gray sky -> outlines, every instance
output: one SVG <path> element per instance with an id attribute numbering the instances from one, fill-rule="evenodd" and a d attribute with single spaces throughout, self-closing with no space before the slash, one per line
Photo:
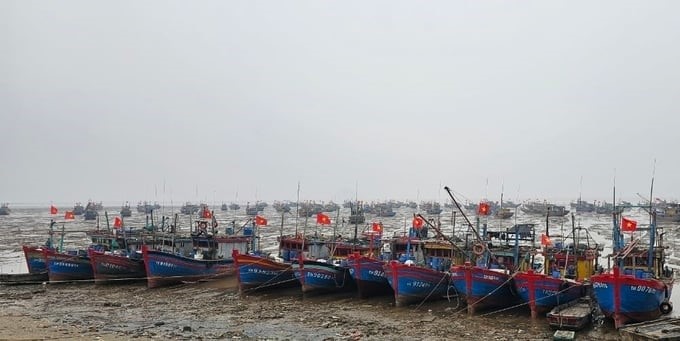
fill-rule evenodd
<path id="1" fill-rule="evenodd" d="M 354 197 L 357 182 L 359 199 L 446 199 L 440 185 L 447 185 L 471 200 L 499 197 L 503 182 L 507 199 L 549 198 L 569 201 L 578 197 L 581 177 L 584 199 L 610 199 L 615 176 L 618 195 L 637 201 L 636 191 L 648 196 L 653 167 L 656 160 L 655 196 L 678 199 L 680 186 L 678 148 L 680 77 L 680 2 L 674 1 L 443 1 L 439 2 L 365 1 L 0 1 L 0 128 L 0 202 L 70 202 L 91 199 L 114 203 L 128 200 L 233 201 L 237 191 L 239 201 L 295 199 L 298 180 L 301 184 L 301 199 L 342 200 Z"/>

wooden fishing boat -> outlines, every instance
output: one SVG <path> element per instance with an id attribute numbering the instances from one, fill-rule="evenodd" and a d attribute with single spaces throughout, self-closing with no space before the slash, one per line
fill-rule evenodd
<path id="1" fill-rule="evenodd" d="M 385 275 L 384 266 L 386 262 L 382 259 L 358 253 L 352 253 L 347 259 L 350 270 L 350 274 L 354 280 L 358 289 L 359 297 L 364 298 L 394 293 Z"/>
<path id="2" fill-rule="evenodd" d="M 130 207 L 129 203 L 126 202 L 121 208 L 120 213 L 121 217 L 131 217 L 132 213 L 131 207 Z"/>
<path id="3" fill-rule="evenodd" d="M 86 250 L 71 250 L 60 252 L 54 249 L 45 248 L 43 252 L 45 259 L 50 283 L 89 281 L 93 279 L 93 270 Z"/>
<path id="4" fill-rule="evenodd" d="M 437 232 L 437 238 L 429 238 L 427 229 L 422 225 L 426 219 L 419 215 L 420 223 L 415 219 L 408 236 L 396 237 L 390 241 L 391 254 L 394 259 L 384 265 L 385 276 L 394 292 L 395 305 L 400 306 L 431 300 L 441 299 L 454 293 L 454 289 L 450 285 L 450 276 L 447 270 L 453 265 L 462 263 L 465 257 L 463 251 L 449 240 L 445 239 L 439 230 L 433 224 L 428 226 Z"/>
<path id="5" fill-rule="evenodd" d="M 675 317 L 675 318 L 666 317 L 655 320 L 627 325 L 619 329 L 619 334 L 622 341 L 673 340 L 680 340 L 680 318 Z"/>
<path id="6" fill-rule="evenodd" d="M 242 254 L 235 249 L 233 256 L 238 282 L 239 288 L 241 292 L 279 288 L 300 286 L 300 282 L 296 279 L 291 262 L 285 262 L 270 258 L 264 255 L 250 254 Z"/>
<path id="7" fill-rule="evenodd" d="M 494 308 L 504 308 L 512 305 L 518 300 L 514 291 L 514 274 L 522 269 L 524 256 L 529 250 L 534 239 L 533 231 L 514 226 L 505 232 L 503 244 L 492 246 L 490 240 L 481 238 L 487 238 L 486 224 L 483 225 L 483 230 L 479 234 L 479 215 L 477 221 L 477 227 L 473 226 L 447 186 L 446 186 L 445 189 L 467 223 L 476 238 L 476 240 L 468 254 L 468 259 L 463 265 L 453 265 L 450 270 L 451 283 L 458 293 L 463 302 L 467 304 L 467 310 L 470 315 L 479 310 Z"/>
<path id="8" fill-rule="evenodd" d="M 26 259 L 27 267 L 29 273 L 39 273 L 46 272 L 47 270 L 46 264 L 43 251 L 44 248 L 47 248 L 47 246 L 43 246 L 23 245 L 22 248 Z"/>
<path id="9" fill-rule="evenodd" d="M 215 234 L 216 220 L 211 213 L 212 221 L 207 218 L 197 219 L 191 236 L 192 248 L 188 250 L 171 242 L 172 251 L 165 251 L 161 248 L 165 245 L 158 245 L 151 247 L 144 245 L 142 249 L 148 288 L 154 288 L 162 286 L 191 282 L 205 281 L 233 275 L 235 271 L 233 255 L 235 250 L 245 254 L 250 247 L 253 239 L 252 227 L 245 228 L 243 235 L 235 235 L 219 236 Z M 212 232 L 208 231 L 208 226 L 213 226 Z"/>
<path id="10" fill-rule="evenodd" d="M 11 211 L 8 203 L 4 203 L 0 204 L 0 215 L 9 215 Z"/>
<path id="11" fill-rule="evenodd" d="M 618 214 L 613 214 L 613 254 L 609 256 L 609 264 L 613 263 L 613 267 L 608 271 L 592 276 L 593 289 L 595 297 L 603 313 L 614 320 L 615 326 L 619 328 L 630 322 L 643 322 L 656 319 L 671 312 L 672 308 L 670 301 L 674 280 L 673 271 L 668 269 L 665 265 L 665 248 L 663 244 L 663 234 L 656 224 L 656 215 L 654 211 L 650 212 L 652 218 L 648 230 L 648 244 L 645 246 L 640 239 L 633 239 L 625 245 Z M 621 217 L 622 224 L 629 225 L 632 221 Z M 632 227 L 634 231 L 636 224 Z"/>
<path id="12" fill-rule="evenodd" d="M 89 248 L 88 254 L 92 268 L 95 284 L 114 283 L 144 280 L 147 277 L 141 252 L 120 250 L 112 252 L 98 251 Z"/>
<path id="13" fill-rule="evenodd" d="M 592 319 L 593 302 L 588 296 L 574 300 L 570 302 L 558 305 L 548 312 L 546 316 L 549 324 L 552 328 L 572 330 L 577 331 L 582 329 L 590 323 Z"/>
<path id="14" fill-rule="evenodd" d="M 323 259 L 314 260 L 310 259 L 304 259 L 301 255 L 299 259 L 293 262 L 294 275 L 300 282 L 303 294 L 349 291 L 355 289 L 355 284 L 349 272 L 349 268 L 346 263 L 336 262 L 330 263 Z"/>
<path id="15" fill-rule="evenodd" d="M 561 241 L 552 246 L 547 235 L 548 228 L 546 223 L 546 243 L 538 253 L 532 252 L 532 266 L 530 270 L 520 271 L 515 275 L 514 281 L 518 296 L 530 307 L 532 319 L 542 315 L 558 305 L 579 299 L 586 294 L 586 284 L 595 272 L 599 255 L 599 247 L 584 228 L 572 226 L 572 233 Z M 567 245 L 566 240 L 570 240 L 573 242 Z"/>
<path id="16" fill-rule="evenodd" d="M 33 273 L 0 274 L 0 285 L 14 285 L 35 284 L 39 284 L 44 282 L 48 280 L 48 274 L 46 270 L 41 272 Z"/>

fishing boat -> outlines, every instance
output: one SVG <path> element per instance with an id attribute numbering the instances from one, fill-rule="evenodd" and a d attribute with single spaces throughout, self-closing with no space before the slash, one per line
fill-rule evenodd
<path id="1" fill-rule="evenodd" d="M 85 210 L 85 209 L 82 205 L 82 204 L 78 202 L 78 203 L 75 204 L 72 212 L 73 212 L 74 215 L 80 215 L 84 214 Z"/>
<path id="2" fill-rule="evenodd" d="M 565 303 L 559 305 L 550 310 L 546 315 L 548 322 L 551 327 L 556 329 L 577 331 L 582 329 L 591 322 L 593 314 L 593 303 L 589 296 L 585 296 L 578 299 Z"/>
<path id="3" fill-rule="evenodd" d="M 437 227 L 428 222 L 428 226 L 424 226 L 426 220 L 420 215 L 415 218 L 407 236 L 394 237 L 390 243 L 391 254 L 394 259 L 385 264 L 383 268 L 387 279 L 394 292 L 395 305 L 400 306 L 447 297 L 454 293 L 450 285 L 450 277 L 447 270 L 453 265 L 462 263 L 464 259 L 463 250 L 441 234 Z M 433 229 L 437 234 L 436 238 L 428 238 L 428 229 Z"/>
<path id="4" fill-rule="evenodd" d="M 295 277 L 291 262 L 285 262 L 281 259 L 264 255 L 250 254 L 242 254 L 237 250 L 235 250 L 233 256 L 236 269 L 240 292 L 278 288 L 291 287 L 299 286 L 300 282 Z"/>
<path id="5" fill-rule="evenodd" d="M 361 202 L 357 202 L 356 204 L 350 204 L 350 215 L 348 219 L 348 223 L 356 225 L 357 224 L 364 224 L 365 222 L 365 211 L 363 206 Z"/>
<path id="6" fill-rule="evenodd" d="M 235 203 L 231 203 L 229 206 L 229 209 L 232 210 L 238 210 L 240 209 L 240 205 L 239 205 Z"/>
<path id="7" fill-rule="evenodd" d="M 309 243 L 306 238 L 299 234 L 283 236 L 283 219 L 284 215 L 282 214 L 281 236 L 278 239 L 279 246 L 277 255 L 265 254 L 259 251 L 248 254 L 241 253 L 235 250 L 233 256 L 237 273 L 240 292 L 299 286 L 300 283 L 295 276 L 293 269 L 292 260 L 297 259 L 298 255 L 308 251 L 308 247 Z"/>
<path id="8" fill-rule="evenodd" d="M 645 341 L 662 340 L 666 341 L 675 340 L 680 340 L 680 318 L 676 317 L 665 317 L 660 319 L 627 325 L 619 329 L 619 335 L 623 341 Z"/>
<path id="9" fill-rule="evenodd" d="M 451 282 L 463 302 L 467 304 L 467 310 L 469 314 L 473 314 L 477 311 L 492 308 L 503 308 L 513 305 L 517 300 L 514 290 L 513 278 L 515 273 L 526 265 L 523 255 L 530 250 L 525 244 L 533 242 L 533 235 L 522 229 L 515 227 L 507 230 L 504 237 L 505 242 L 495 246 L 487 239 L 481 238 L 488 235 L 484 229 L 479 235 L 479 215 L 477 219 L 477 227 L 473 226 L 451 192 L 449 188 L 445 187 L 447 192 L 467 223 L 469 228 L 473 232 L 476 239 L 465 263 L 461 265 L 453 265 L 450 270 Z"/>
<path id="10" fill-rule="evenodd" d="M 630 241 L 624 244 L 623 228 L 633 234 L 637 226 L 637 222 L 626 218 L 619 214 L 613 214 L 613 253 L 607 257 L 610 270 L 591 276 L 594 294 L 601 310 L 606 317 L 613 319 L 617 329 L 631 322 L 643 322 L 656 319 L 673 311 L 670 301 L 674 280 L 673 271 L 668 269 L 665 264 L 666 259 L 662 228 L 657 227 L 656 214 L 652 209 L 650 213 L 650 227 L 643 229 L 649 231 L 646 240 L 631 237 Z"/>
<path id="11" fill-rule="evenodd" d="M 222 203 L 220 209 L 222 211 L 227 211 L 228 209 L 228 205 L 226 203 Z"/>
<path id="12" fill-rule="evenodd" d="M 242 253 L 246 253 L 251 245 L 253 239 L 252 228 L 244 231 L 243 235 L 218 235 L 215 230 L 217 226 L 214 215 L 210 214 L 212 218 L 203 218 L 196 220 L 192 230 L 191 241 L 193 247 L 189 250 L 183 245 L 172 245 L 173 251 L 165 251 L 156 247 L 143 246 L 142 250 L 147 279 L 147 288 L 153 288 L 175 284 L 210 280 L 233 275 L 235 271 L 233 255 L 235 249 Z M 207 216 L 203 212 L 202 217 Z M 209 230 L 211 225 L 213 231 Z"/>
<path id="13" fill-rule="evenodd" d="M 189 215 L 190 214 L 194 214 L 198 212 L 201 206 L 199 205 L 193 204 L 189 202 L 186 202 L 180 209 L 180 213 Z"/>
<path id="14" fill-rule="evenodd" d="M 0 215 L 9 215 L 11 211 L 8 203 L 4 203 L 0 204 Z"/>
<path id="15" fill-rule="evenodd" d="M 531 252 L 532 265 L 530 269 L 518 272 L 514 277 L 514 281 L 517 292 L 522 301 L 529 305 L 532 318 L 545 314 L 556 306 L 576 300 L 586 295 L 586 287 L 597 266 L 597 260 L 599 256 L 599 245 L 593 240 L 584 228 L 572 226 L 572 232 L 559 243 L 552 244 L 549 240 L 548 228 L 546 223 L 546 233 L 543 238 L 543 248 L 538 252 Z M 567 245 L 568 240 L 573 242 Z"/>
<path id="16" fill-rule="evenodd" d="M 551 217 L 561 217 L 566 215 L 570 212 L 564 206 L 552 204 L 545 201 L 542 202 L 538 201 L 530 201 L 524 203 L 520 208 L 524 213 L 534 215 L 539 215 L 544 216 L 547 214 Z"/>
<path id="17" fill-rule="evenodd" d="M 149 234 L 145 235 L 143 230 L 134 230 L 121 225 L 115 230 L 110 249 L 88 249 L 88 254 L 92 268 L 95 284 L 126 282 L 142 280 L 146 279 L 146 273 L 141 250 L 141 246 L 145 244 L 153 244 L 153 236 Z M 93 242 L 97 242 L 97 237 L 90 234 Z"/>
<path id="18" fill-rule="evenodd" d="M 508 208 L 502 207 L 504 208 L 498 208 L 493 215 L 498 219 L 507 219 L 511 218 L 514 214 L 514 212 Z"/>
<path id="19" fill-rule="evenodd" d="M 132 213 L 131 207 L 130 207 L 129 203 L 126 202 L 121 208 L 120 213 L 121 217 L 131 217 Z"/>
<path id="20" fill-rule="evenodd" d="M 75 250 L 61 251 L 47 248 L 42 250 L 45 258 L 50 283 L 86 281 L 92 280 L 94 277 L 87 250 Z"/>
<path id="21" fill-rule="evenodd" d="M 146 278 L 146 273 L 141 252 L 122 250 L 107 251 L 99 250 L 89 249 L 88 254 L 93 272 L 93 277 L 96 284 L 113 283 L 142 280 Z"/>
<path id="22" fill-rule="evenodd" d="M 20 273 L 0 274 L 0 285 L 12 285 L 35 284 L 39 284 L 44 282 L 48 280 L 48 276 L 47 271 L 36 273 Z"/>
<path id="23" fill-rule="evenodd" d="M 353 252 L 347 256 L 347 263 L 350 270 L 350 274 L 357 286 L 359 297 L 364 298 L 388 294 L 392 294 L 393 291 L 385 275 L 384 266 L 386 262 L 390 259 L 390 252 L 389 243 L 380 248 L 382 241 L 382 232 L 383 228 L 382 223 L 373 223 L 372 231 L 367 231 L 362 234 L 369 240 L 369 250 L 368 254 L 362 254 L 359 252 Z M 378 253 L 381 248 L 387 252 Z"/>
<path id="24" fill-rule="evenodd" d="M 347 258 L 353 253 L 365 254 L 369 253 L 370 247 L 368 243 L 364 240 L 352 239 L 345 239 L 335 236 L 331 239 L 313 238 L 308 241 L 308 250 L 307 254 L 302 253 L 298 254 L 298 259 L 293 261 L 293 269 L 295 276 L 300 282 L 303 294 L 348 291 L 356 289 L 356 284 L 350 273 L 350 269 Z"/>
<path id="25" fill-rule="evenodd" d="M 44 249 L 49 247 L 46 246 L 22 245 L 22 249 L 26 259 L 27 267 L 29 273 L 40 273 L 47 271 L 43 250 Z"/>
<path id="26" fill-rule="evenodd" d="M 139 201 L 136 208 L 138 213 L 151 214 L 156 207 L 152 204 L 151 203 L 146 201 L 143 202 Z"/>
<path id="27" fill-rule="evenodd" d="M 98 214 L 95 203 L 90 201 L 86 206 L 83 214 L 84 218 L 84 220 L 96 220 L 98 215 Z"/>

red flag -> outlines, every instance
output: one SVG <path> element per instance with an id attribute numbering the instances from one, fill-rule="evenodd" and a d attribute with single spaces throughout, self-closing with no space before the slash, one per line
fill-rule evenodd
<path id="1" fill-rule="evenodd" d="M 50 208 L 50 214 L 54 215 L 58 213 L 58 208 L 53 205 L 51 205 Z"/>
<path id="2" fill-rule="evenodd" d="M 267 219 L 261 216 L 257 215 L 255 218 L 255 224 L 258 226 L 266 226 L 267 224 Z"/>
<path id="3" fill-rule="evenodd" d="M 379 223 L 373 222 L 372 225 L 372 229 L 373 231 L 378 233 L 382 233 L 383 229 L 382 223 L 378 222 Z"/>
<path id="4" fill-rule="evenodd" d="M 488 203 L 486 202 L 480 202 L 478 207 L 478 211 L 477 211 L 479 215 L 488 215 L 490 212 L 490 207 Z"/>
<path id="5" fill-rule="evenodd" d="M 113 223 L 114 228 L 121 228 L 122 226 L 122 219 L 120 217 L 116 216 L 114 219 L 114 225 Z"/>
<path id="6" fill-rule="evenodd" d="M 202 214 L 202 218 L 207 219 L 211 219 L 212 217 L 212 213 L 207 209 L 203 209 Z"/>
<path id="7" fill-rule="evenodd" d="M 622 216 L 621 227 L 622 232 L 633 232 L 636 230 L 637 222 L 634 220 L 623 217 Z"/>
<path id="8" fill-rule="evenodd" d="M 329 225 L 331 224 L 331 220 L 330 217 L 320 212 L 318 213 L 317 214 L 317 224 L 325 225 Z"/>
<path id="9" fill-rule="evenodd" d="M 548 246 L 552 244 L 551 240 L 550 240 L 549 236 L 545 235 L 546 234 L 541 234 L 541 244 L 545 246 Z"/>
<path id="10" fill-rule="evenodd" d="M 66 211 L 65 214 L 64 219 L 68 220 L 70 219 L 72 219 L 70 220 L 75 219 L 75 215 L 73 211 Z"/>
<path id="11" fill-rule="evenodd" d="M 423 219 L 419 217 L 414 217 L 412 224 L 412 226 L 416 229 L 420 229 L 423 227 L 424 223 Z"/>

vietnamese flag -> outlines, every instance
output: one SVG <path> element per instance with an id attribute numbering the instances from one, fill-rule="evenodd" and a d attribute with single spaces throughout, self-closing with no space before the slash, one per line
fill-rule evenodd
<path id="1" fill-rule="evenodd" d="M 634 220 L 623 217 L 622 216 L 621 227 L 622 232 L 633 232 L 636 230 L 637 222 Z"/>
<path id="2" fill-rule="evenodd" d="M 122 226 L 122 219 L 120 217 L 116 216 L 114 219 L 114 225 L 113 223 L 114 228 L 121 228 Z"/>
<path id="3" fill-rule="evenodd" d="M 255 224 L 258 226 L 266 226 L 267 224 L 267 219 L 264 217 L 257 215 L 255 218 Z"/>
<path id="4" fill-rule="evenodd" d="M 64 219 L 68 220 L 72 220 L 75 219 L 75 215 L 73 211 L 66 211 L 64 217 Z"/>
<path id="5" fill-rule="evenodd" d="M 211 219 L 212 217 L 212 213 L 206 208 L 207 209 L 203 209 L 202 214 L 202 218 L 207 219 Z"/>
<path id="6" fill-rule="evenodd" d="M 424 223 L 423 219 L 419 217 L 414 217 L 412 222 L 412 226 L 416 229 L 420 229 L 423 227 Z"/>
<path id="7" fill-rule="evenodd" d="M 379 223 L 374 222 L 373 224 L 372 222 L 372 229 L 373 231 L 378 233 L 382 233 L 383 229 L 382 223 L 378 222 Z"/>
<path id="8" fill-rule="evenodd" d="M 329 216 L 320 212 L 318 213 L 317 214 L 317 224 L 324 225 L 329 225 L 331 224 L 331 220 Z"/>
<path id="9" fill-rule="evenodd" d="M 548 245 L 549 247 L 552 243 L 550 239 L 546 234 L 542 234 L 541 237 L 541 244 L 547 247 Z"/>
<path id="10" fill-rule="evenodd" d="M 483 215 L 485 216 L 489 214 L 490 212 L 490 208 L 488 203 L 486 202 L 480 202 L 478 207 L 478 211 L 477 211 L 479 215 Z"/>
<path id="11" fill-rule="evenodd" d="M 50 208 L 50 214 L 54 215 L 58 213 L 58 208 L 53 205 L 51 205 Z"/>

